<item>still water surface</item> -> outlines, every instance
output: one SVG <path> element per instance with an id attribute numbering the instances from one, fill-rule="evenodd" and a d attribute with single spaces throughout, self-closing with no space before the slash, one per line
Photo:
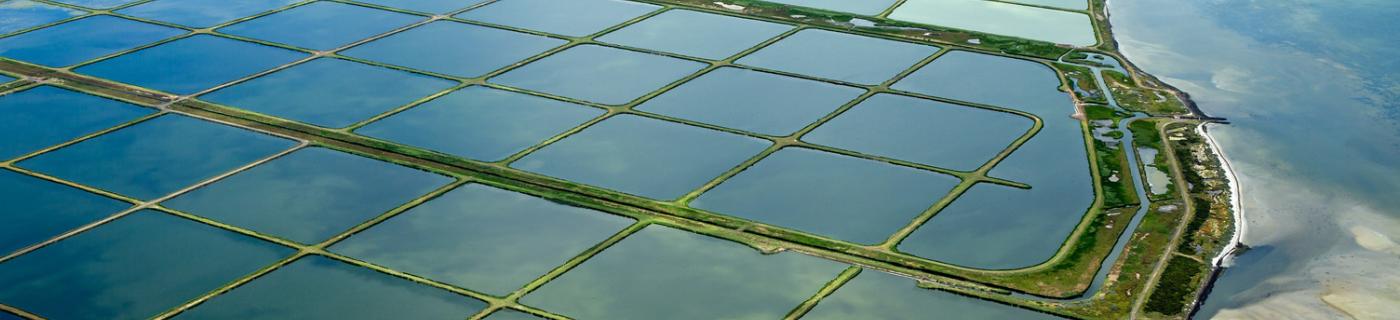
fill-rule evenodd
<path id="1" fill-rule="evenodd" d="M 1309 0 L 1241 1 L 1189 1 L 1143 0 L 1112 2 L 1113 23 L 1126 55 L 1145 70 L 1190 93 L 1207 113 L 1232 119 L 1233 125 L 1211 128 L 1242 180 L 1243 201 L 1249 226 L 1244 242 L 1253 247 L 1222 275 L 1197 318 L 1362 318 L 1385 319 L 1400 313 L 1400 269 L 1395 269 L 1400 250 L 1394 239 L 1400 236 L 1400 199 L 1394 196 L 1400 188 L 1400 123 L 1400 59 L 1399 22 L 1400 2 L 1384 0 L 1329 1 Z"/>

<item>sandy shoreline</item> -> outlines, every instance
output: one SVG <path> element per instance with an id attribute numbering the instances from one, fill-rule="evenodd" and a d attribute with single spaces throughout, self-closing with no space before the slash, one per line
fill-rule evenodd
<path id="1" fill-rule="evenodd" d="M 1207 124 L 1203 124 L 1197 127 L 1197 132 L 1204 137 L 1213 150 L 1226 173 L 1230 194 L 1231 209 L 1233 218 L 1234 229 L 1229 245 L 1210 260 L 1213 268 L 1227 267 L 1236 251 L 1243 247 L 1243 240 L 1248 230 L 1246 221 L 1244 217 L 1242 201 L 1242 195 L 1238 177 L 1222 148 L 1218 144 L 1216 140 L 1209 134 L 1206 128 Z"/>

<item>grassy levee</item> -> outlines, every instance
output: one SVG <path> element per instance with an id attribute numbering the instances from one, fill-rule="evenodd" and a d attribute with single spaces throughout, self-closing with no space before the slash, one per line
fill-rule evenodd
<path id="1" fill-rule="evenodd" d="M 22 79 L 5 85 L 1 91 L 39 83 L 48 83 L 147 106 L 228 122 L 386 161 L 457 177 L 460 183 L 481 183 L 637 219 L 639 224 L 661 224 L 739 242 L 766 252 L 791 250 L 866 267 L 908 275 L 926 286 L 1067 316 L 1091 318 L 1122 318 L 1129 314 L 1135 294 L 1144 293 L 1144 273 L 1151 273 L 1174 239 L 1172 231 L 1188 209 L 1177 197 L 1154 202 L 1118 261 L 1104 261 L 1140 203 L 1133 191 L 1122 148 L 1113 152 L 1087 138 L 1085 147 L 1094 152 L 1088 157 L 1095 179 L 1096 202 L 1051 260 L 1029 268 L 1013 270 L 979 270 L 955 266 L 893 251 L 891 246 L 866 246 L 688 208 L 683 201 L 663 202 L 525 172 L 508 167 L 509 161 L 485 163 L 354 134 L 352 129 L 418 105 L 418 101 L 344 129 L 328 129 L 77 74 L 69 68 L 46 68 L 0 58 L 0 70 Z M 710 0 L 639 0 L 665 6 L 665 10 L 683 8 L 798 25 L 797 29 L 722 61 L 701 61 L 690 57 L 595 42 L 592 37 L 566 37 L 495 25 L 489 26 L 567 40 L 571 43 L 492 74 L 496 74 L 580 44 L 598 44 L 711 64 L 706 69 L 624 106 L 605 106 L 486 83 L 483 78 L 465 79 L 341 56 L 330 51 L 326 56 L 463 81 L 460 85 L 435 96 L 473 84 L 579 103 L 607 110 L 607 114 L 551 140 L 556 141 L 616 114 L 633 114 L 770 140 L 775 146 L 804 145 L 797 137 L 769 137 L 631 110 L 633 105 L 708 71 L 723 66 L 757 69 L 733 64 L 734 60 L 805 28 L 820 28 L 851 31 L 890 39 L 942 45 L 945 49 L 900 75 L 906 75 L 951 48 L 1036 61 L 1058 70 L 1064 83 L 1092 84 L 1101 92 L 1091 76 L 1084 78 L 1086 68 L 1050 62 L 1072 49 L 1042 42 L 925 25 L 916 25 L 870 16 L 863 16 L 747 0 L 725 1 L 747 7 L 741 11 L 724 9 Z M 867 86 L 774 71 L 756 70 L 868 89 L 866 96 L 887 92 L 1028 116 L 1040 126 L 1040 119 L 1018 111 L 890 90 L 889 83 Z M 1092 298 L 1069 301 L 1036 301 L 1005 295 L 1012 291 L 1050 298 L 1068 298 L 1083 295 L 1102 263 L 1114 263 L 1108 281 Z M 1134 76 L 1106 77 L 1133 92 L 1165 93 L 1180 105 L 1173 92 L 1155 79 L 1130 71 Z M 1091 0 L 1090 12 L 1101 41 L 1095 48 L 1117 58 L 1101 0 Z M 984 176 L 996 161 L 975 172 L 961 172 L 929 167 L 918 167 L 963 178 L 962 189 L 983 181 L 1024 188 L 1023 184 Z M 490 310 L 513 308 L 553 318 L 557 317 L 518 305 L 506 297 L 481 297 L 473 293 L 458 292 L 491 302 Z M 1190 228 L 1203 239 L 1216 239 L 1221 224 L 1214 214 L 1205 222 Z M 1106 108 L 1084 107 L 1087 119 L 1112 119 L 1116 124 L 1129 115 Z M 911 167 L 918 164 L 814 146 L 821 150 Z M 920 217 L 925 220 L 956 197 L 957 191 Z M 310 53 L 305 50 L 254 39 L 234 37 L 243 40 Z M 1080 103 L 1093 102 L 1093 95 L 1082 95 L 1065 85 Z M 1032 130 L 997 158 L 1005 156 L 1036 132 Z M 385 269 L 381 271 L 421 282 L 433 282 Z M 1185 107 L 1171 109 L 1153 115 L 1185 114 Z M 875 27 L 855 26 L 854 18 L 875 22 Z M 1118 183 L 1110 182 L 1104 172 L 1121 172 Z M 1113 91 L 1121 102 L 1142 100 Z M 655 13 L 607 29 L 599 35 L 643 19 Z M 806 305 L 817 303 L 824 294 L 817 294 Z M 735 171 L 758 161 L 756 156 Z M 1086 138 L 1090 136 L 1087 123 L 1083 125 Z M 140 48 L 95 59 L 101 60 Z"/>
<path id="2" fill-rule="evenodd" d="M 1086 262 L 1095 266 L 1112 243 L 1099 240 L 1113 238 L 1095 236 L 1068 250 L 1067 258 L 1079 262 L 1041 269 L 1056 273 L 1077 272 L 1077 275 L 1048 277 L 1053 283 L 1035 280 L 1047 271 L 1026 274 L 1004 271 L 988 272 L 952 267 L 924 259 L 775 228 L 655 201 L 641 200 L 633 196 L 564 181 L 522 173 L 504 166 L 478 163 L 430 151 L 363 137 L 346 132 L 322 128 L 195 100 L 183 100 L 170 105 L 173 97 L 132 87 L 61 71 L 44 73 L 51 83 L 99 95 L 121 99 L 142 105 L 159 106 L 168 105 L 169 110 L 238 124 L 262 131 L 274 132 L 307 140 L 319 145 L 348 151 L 425 170 L 488 182 L 495 186 L 533 194 L 553 200 L 611 212 L 633 212 L 627 216 L 657 218 L 693 231 L 741 242 L 766 251 L 789 249 L 878 269 L 911 274 L 933 283 L 951 283 L 981 295 L 996 295 L 1012 290 L 1047 296 L 1072 296 L 1088 282 L 1078 281 L 1092 276 L 1081 257 L 1101 257 Z M 15 71 L 12 67 L 25 65 L 0 61 L 0 69 Z M 1095 217 L 1094 226 L 1109 223 Z M 1068 289 L 1048 288 L 1065 285 Z"/>

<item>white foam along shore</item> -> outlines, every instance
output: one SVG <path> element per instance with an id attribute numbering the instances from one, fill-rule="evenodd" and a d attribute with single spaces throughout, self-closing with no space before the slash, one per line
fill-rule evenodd
<path id="1" fill-rule="evenodd" d="M 1247 232 L 1247 224 L 1244 217 L 1241 191 L 1236 173 L 1224 152 L 1217 142 L 1206 130 L 1208 123 L 1197 126 L 1197 131 L 1208 143 L 1225 171 L 1230 193 L 1230 199 L 1234 225 L 1233 232 L 1229 245 L 1211 260 L 1212 268 L 1218 268 L 1226 266 L 1235 253 L 1243 244 L 1244 237 Z"/>

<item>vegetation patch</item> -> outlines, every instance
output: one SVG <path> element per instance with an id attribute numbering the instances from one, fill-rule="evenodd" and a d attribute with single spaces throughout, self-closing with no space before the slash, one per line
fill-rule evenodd
<path id="1" fill-rule="evenodd" d="M 1174 95 L 1166 91 L 1150 89 L 1139 86 L 1132 78 L 1121 72 L 1110 70 L 1103 70 L 1103 75 L 1106 83 L 1119 105 L 1128 110 L 1147 113 L 1156 116 L 1183 114 L 1188 113 L 1185 104 Z"/>
<path id="2" fill-rule="evenodd" d="M 1076 98 L 1085 103 L 1107 104 L 1108 102 L 1093 73 L 1092 69 L 1086 67 L 1060 63 L 1056 63 L 1055 67 L 1061 71 L 1070 82 L 1071 90 Z"/>
<path id="3" fill-rule="evenodd" d="M 1158 284 L 1144 306 L 1144 311 L 1159 313 L 1165 315 L 1173 316 L 1182 314 L 1189 303 L 1193 303 L 1198 283 L 1206 275 L 1207 268 L 1203 263 L 1186 257 L 1177 256 L 1171 259 L 1160 278 Z"/>
<path id="4" fill-rule="evenodd" d="M 1184 254 L 1203 256 L 1213 255 L 1223 249 L 1228 233 L 1233 230 L 1228 180 L 1219 160 L 1202 137 L 1191 130 L 1194 126 L 1173 126 L 1169 134 L 1176 157 L 1183 167 L 1183 177 L 1188 184 L 1194 213 L 1182 236 L 1178 251 Z"/>

